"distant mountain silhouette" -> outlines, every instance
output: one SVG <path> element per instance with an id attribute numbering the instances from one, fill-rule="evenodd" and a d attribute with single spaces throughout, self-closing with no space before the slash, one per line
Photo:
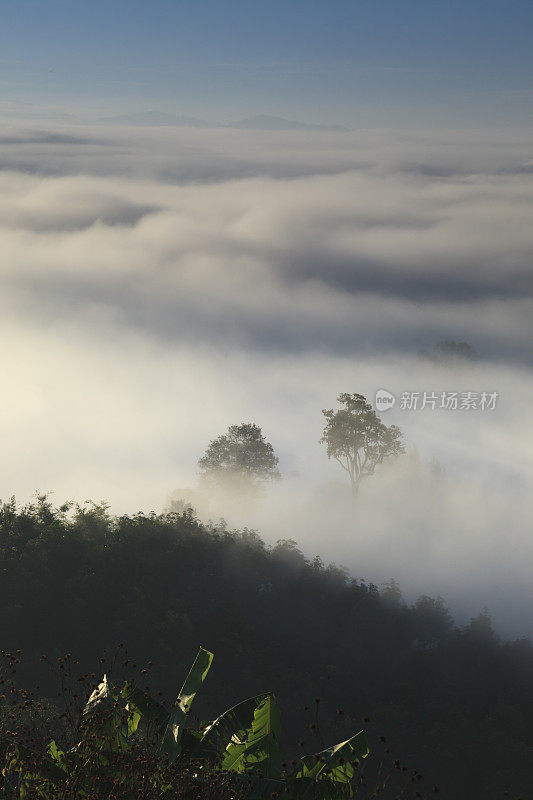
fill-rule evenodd
<path id="1" fill-rule="evenodd" d="M 228 127 L 243 129 L 272 130 L 293 130 L 326 131 L 348 131 L 349 129 L 339 125 L 327 126 L 323 125 L 311 124 L 270 115 L 257 115 L 237 122 L 231 123 Z"/>
<path id="2" fill-rule="evenodd" d="M 97 121 L 102 124 L 121 125 L 158 126 L 178 126 L 202 128 L 206 128 L 221 127 L 216 123 L 211 123 L 201 119 L 180 115 L 169 114 L 157 111 L 149 111 L 101 118 Z"/>
<path id="3" fill-rule="evenodd" d="M 198 128 L 230 128 L 248 130 L 297 131 L 347 131 L 350 129 L 336 125 L 330 126 L 306 123 L 270 115 L 257 115 L 224 125 L 207 121 L 193 117 L 156 111 L 148 111 L 101 118 L 96 121 L 101 124 L 120 125 L 157 126 L 180 126 Z"/>

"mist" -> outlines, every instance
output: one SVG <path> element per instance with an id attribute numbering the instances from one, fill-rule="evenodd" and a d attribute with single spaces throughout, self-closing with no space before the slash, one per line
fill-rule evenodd
<path id="1" fill-rule="evenodd" d="M 202 518 L 258 530 L 267 541 L 294 538 L 305 553 L 344 565 L 354 576 L 378 583 L 396 577 L 407 600 L 424 593 L 443 596 L 460 623 L 487 606 L 500 634 L 528 635 L 533 629 L 530 576 L 533 466 L 531 335 L 532 331 L 533 179 L 531 150 L 525 132 L 384 132 L 318 133 L 134 129 L 42 124 L 38 128 L 9 123 L 1 135 L 0 214 L 2 293 L 2 497 L 27 501 L 37 489 L 57 500 L 107 500 L 113 511 L 164 510 L 172 496 L 190 500 Z M 343 473 L 320 446 L 324 408 L 334 408 L 339 392 L 359 392 L 372 402 L 378 388 L 394 392 L 399 402 L 381 418 L 403 430 L 408 454 L 364 481 L 355 511 Z M 197 462 L 210 441 L 233 423 L 256 421 L 279 456 L 283 478 L 253 503 L 234 497 L 201 494 L 197 487 Z M 498 392 L 494 410 L 401 409 L 402 392 Z M 480 361 L 439 365 L 417 355 L 442 340 L 468 340 L 480 354 Z M 433 458 L 444 468 L 438 480 L 430 468 Z"/>

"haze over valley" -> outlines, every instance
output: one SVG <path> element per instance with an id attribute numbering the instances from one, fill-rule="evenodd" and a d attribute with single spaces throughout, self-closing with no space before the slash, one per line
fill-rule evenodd
<path id="1" fill-rule="evenodd" d="M 498 632 L 521 636 L 533 630 L 530 580 L 533 456 L 531 430 L 532 365 L 531 350 L 533 228 L 530 224 L 533 184 L 531 139 L 525 130 L 269 131 L 92 125 L 13 119 L 3 122 L 0 185 L 4 341 L 2 415 L 4 495 L 27 501 L 37 489 L 58 500 L 106 499 L 114 512 L 163 510 L 172 495 L 192 502 L 204 520 L 224 517 L 231 526 L 256 528 L 269 542 L 293 537 L 309 556 L 317 553 L 378 584 L 394 576 L 409 600 L 423 593 L 443 595 L 459 622 L 488 607 Z M 340 392 L 361 392 L 371 403 L 378 388 L 395 393 L 398 403 L 381 418 L 403 430 L 408 454 L 363 483 L 355 516 L 342 472 L 318 443 L 323 427 L 322 409 L 333 407 Z M 253 503 L 198 494 L 196 463 L 210 442 L 231 424 L 257 422 L 279 456 L 282 478 Z M 497 392 L 494 410 L 401 409 L 402 392 Z M 468 342 L 480 356 L 476 361 L 430 359 L 419 354 L 443 341 Z M 439 466 L 438 486 L 432 477 L 435 459 Z"/>

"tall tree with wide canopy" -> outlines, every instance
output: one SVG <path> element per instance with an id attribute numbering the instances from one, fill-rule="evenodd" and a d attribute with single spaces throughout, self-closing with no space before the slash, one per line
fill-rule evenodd
<path id="1" fill-rule="evenodd" d="M 277 467 L 279 460 L 275 454 L 272 445 L 265 440 L 260 427 L 252 423 L 243 423 L 230 426 L 226 433 L 211 441 L 205 453 L 198 463 L 201 471 L 202 477 L 224 483 L 240 482 L 255 487 L 268 480 L 278 480 L 281 476 Z"/>
<path id="2" fill-rule="evenodd" d="M 401 438 L 403 434 L 396 425 L 386 426 L 381 420 L 363 395 L 343 393 L 336 398 L 341 407 L 337 410 L 322 410 L 326 423 L 320 443 L 326 444 L 328 458 L 334 458 L 348 474 L 351 484 L 353 499 L 357 499 L 360 484 L 363 479 L 374 474 L 376 466 L 387 458 L 397 456 L 405 451 Z"/>

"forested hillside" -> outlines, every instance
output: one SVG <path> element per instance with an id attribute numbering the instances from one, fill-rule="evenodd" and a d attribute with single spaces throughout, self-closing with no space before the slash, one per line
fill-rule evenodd
<path id="1" fill-rule="evenodd" d="M 0 512 L 0 626 L 2 649 L 22 652 L 18 680 L 52 698 L 56 680 L 39 658 L 45 653 L 51 661 L 69 652 L 81 671 L 104 672 L 119 644 L 138 665 L 153 660 L 152 681 L 170 699 L 200 644 L 215 653 L 216 667 L 210 680 L 212 705 L 198 699 L 199 713 L 210 718 L 243 697 L 273 690 L 280 699 L 288 747 L 302 737 L 337 741 L 363 726 L 368 729 L 370 749 L 384 749 L 379 736 L 384 736 L 391 755 L 424 775 L 426 793 L 438 785 L 440 796 L 454 800 L 527 796 L 533 777 L 533 647 L 528 640 L 501 642 L 492 630 L 488 614 L 482 613 L 463 629 L 456 628 L 442 600 L 424 597 L 407 606 L 394 582 L 380 588 L 352 578 L 340 567 L 305 558 L 290 537 L 269 548 L 253 530 L 233 531 L 200 523 L 192 513 L 111 517 L 103 506 L 56 509 L 44 497 L 33 505 L 18 510 L 14 502 L 5 503 Z"/>

